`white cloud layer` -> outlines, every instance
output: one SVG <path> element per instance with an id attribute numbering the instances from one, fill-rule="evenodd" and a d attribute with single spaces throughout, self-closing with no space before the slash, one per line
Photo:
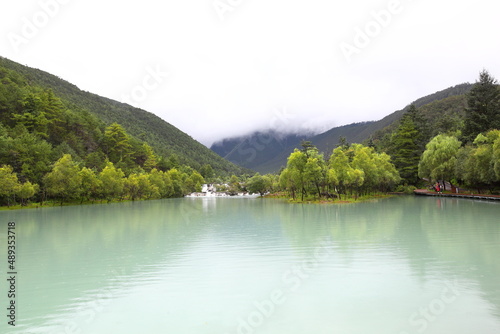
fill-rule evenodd
<path id="1" fill-rule="evenodd" d="M 0 5 L 0 25 L 3 35 L 0 41 L 1 55 L 23 64 L 45 70 L 73 83 L 82 89 L 117 100 L 125 101 L 154 113 L 207 145 L 218 139 L 270 127 L 296 130 L 325 130 L 330 127 L 354 122 L 379 119 L 420 97 L 462 82 L 473 82 L 484 67 L 494 76 L 500 77 L 498 32 L 500 27 L 496 3 L 488 0 L 475 1 L 385 0 L 336 1 L 326 0 L 198 0 L 168 1 L 24 0 L 4 2 Z"/>

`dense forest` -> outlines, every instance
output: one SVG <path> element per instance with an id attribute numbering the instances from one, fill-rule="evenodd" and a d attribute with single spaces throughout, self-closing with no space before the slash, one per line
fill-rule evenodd
<path id="1" fill-rule="evenodd" d="M 48 200 L 79 202 L 101 200 L 177 197 L 199 190 L 205 178 L 222 177 L 235 173 L 241 173 L 242 169 L 226 162 L 192 139 L 178 141 L 185 145 L 174 150 L 167 148 L 156 150 L 158 142 L 154 145 L 129 133 L 122 124 L 115 122 L 108 123 L 93 112 L 70 101 L 70 93 L 65 94 L 63 89 L 74 92 L 70 85 L 43 72 L 19 66 L 19 68 L 39 75 L 38 79 L 28 78 L 20 71 L 1 66 L 8 60 L 2 59 L 0 68 L 0 205 L 25 204 L 30 200 L 43 203 Z M 66 99 L 56 94 L 53 89 L 37 83 L 48 79 L 54 79 L 46 85 L 55 85 Z M 197 161 L 190 160 L 190 155 L 199 157 Z M 133 122 L 133 118 L 121 119 L 126 122 Z M 210 154 L 218 158 L 211 161 Z M 198 151 L 198 145 L 204 148 Z M 173 137 L 179 135 L 174 132 Z"/>

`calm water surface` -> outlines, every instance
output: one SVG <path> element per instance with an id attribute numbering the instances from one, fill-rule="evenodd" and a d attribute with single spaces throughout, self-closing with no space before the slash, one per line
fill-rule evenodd
<path id="1" fill-rule="evenodd" d="M 411 334 L 416 333 L 500 333 L 500 203 L 453 199 L 419 198 L 409 196 L 349 205 L 293 205 L 277 200 L 216 198 L 194 198 L 0 212 L 0 307 L 2 311 L 0 333 L 82 333 L 86 334 L 169 333 L 181 334 L 200 333 L 226 334 L 239 333 Z M 11 219 L 17 222 L 17 327 L 7 326 L 6 244 L 7 224 Z"/>

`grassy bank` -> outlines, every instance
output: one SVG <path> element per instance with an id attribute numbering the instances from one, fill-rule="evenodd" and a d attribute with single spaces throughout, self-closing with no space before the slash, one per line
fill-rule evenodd
<path id="1" fill-rule="evenodd" d="M 127 199 L 119 200 L 115 199 L 117 200 L 112 200 L 108 202 L 107 200 L 83 201 L 84 202 L 78 201 L 73 201 L 65 202 L 61 205 L 60 201 L 46 201 L 42 204 L 38 202 L 29 203 L 23 206 L 19 204 L 8 206 L 0 206 L 0 211 L 14 210 L 25 209 L 31 209 L 46 208 L 55 207 L 70 206 L 87 205 L 100 204 L 119 203 L 130 202 L 133 200 Z M 150 200 L 148 199 L 137 199 L 136 201 Z"/>
<path id="2" fill-rule="evenodd" d="M 396 194 L 382 193 L 377 193 L 361 196 L 342 195 L 342 198 L 336 198 L 332 199 L 312 197 L 304 198 L 303 202 L 300 198 L 293 199 L 289 197 L 286 193 L 281 192 L 279 193 L 268 194 L 262 197 L 266 198 L 285 199 L 290 203 L 309 204 L 346 204 L 363 202 L 376 200 L 396 196 Z"/>

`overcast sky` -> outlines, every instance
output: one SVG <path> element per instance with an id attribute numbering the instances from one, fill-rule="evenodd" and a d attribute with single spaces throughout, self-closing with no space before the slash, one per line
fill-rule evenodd
<path id="1" fill-rule="evenodd" d="M 50 72 L 88 91 L 137 106 L 154 113 L 206 145 L 224 137 L 244 134 L 257 129 L 323 130 L 354 122 L 379 119 L 418 98 L 463 82 L 474 82 L 484 67 L 495 77 L 500 78 L 500 54 L 498 4 L 494 1 L 367 0 L 349 1 L 319 0 L 119 0 L 24 0 L 20 1 L 2 1 L 0 7 L 0 55 L 21 63 Z"/>

